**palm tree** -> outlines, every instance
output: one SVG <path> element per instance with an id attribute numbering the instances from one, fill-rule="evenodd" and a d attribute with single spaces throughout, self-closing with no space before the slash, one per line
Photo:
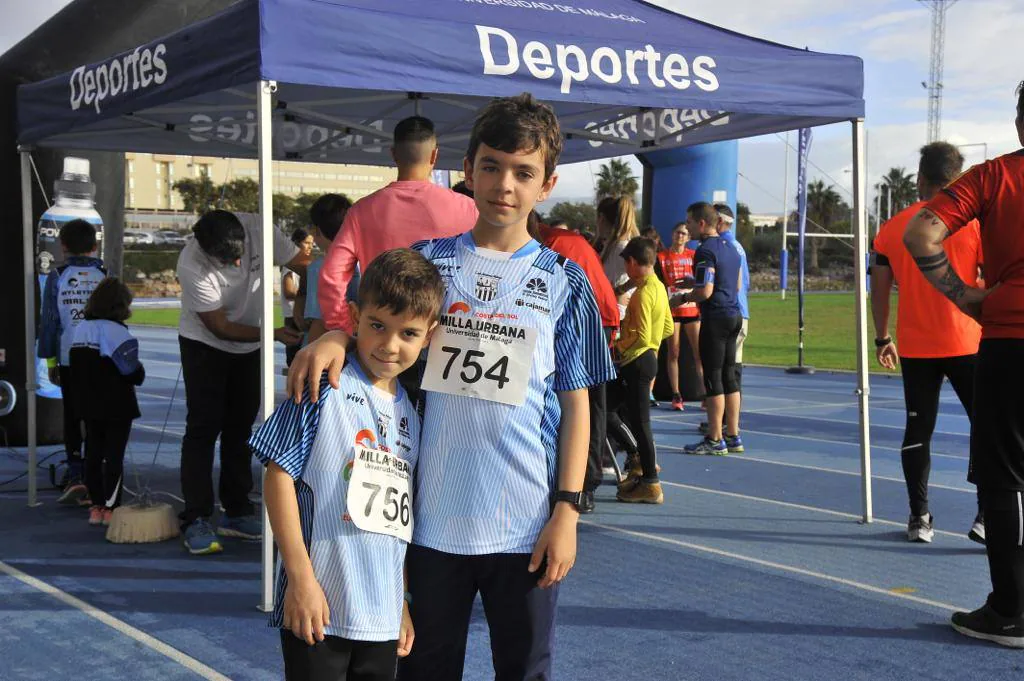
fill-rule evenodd
<path id="1" fill-rule="evenodd" d="M 612 158 L 608 163 L 602 164 L 597 175 L 598 180 L 596 190 L 598 200 L 608 197 L 613 197 L 617 198 L 623 196 L 634 197 L 639 189 L 639 183 L 627 162 Z"/>
<path id="2" fill-rule="evenodd" d="M 884 214 L 886 219 L 917 201 L 919 197 L 915 176 L 909 173 L 902 167 L 892 167 L 883 177 L 882 181 L 874 186 L 880 198 L 880 213 Z M 892 208 L 891 214 L 889 210 L 890 195 Z"/>
<path id="3" fill-rule="evenodd" d="M 808 184 L 807 193 L 807 207 L 808 231 L 821 232 L 819 231 L 830 232 L 833 223 L 840 214 L 843 201 L 833 185 L 826 186 L 822 180 L 818 179 Z M 808 264 L 808 271 L 816 274 L 819 270 L 819 253 L 821 238 L 809 238 L 810 256 Z M 815 222 L 820 228 L 815 227 Z"/>

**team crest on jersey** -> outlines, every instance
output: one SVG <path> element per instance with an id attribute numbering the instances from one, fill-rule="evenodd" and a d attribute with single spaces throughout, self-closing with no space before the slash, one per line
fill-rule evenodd
<path id="1" fill-rule="evenodd" d="M 410 437 L 408 426 L 408 418 L 403 416 L 400 419 L 398 428 L 399 434 L 405 437 Z"/>
<path id="2" fill-rule="evenodd" d="M 386 415 L 379 415 L 377 419 L 377 427 L 378 435 L 382 438 L 386 438 L 388 429 L 390 425 L 390 416 Z"/>
<path id="3" fill-rule="evenodd" d="M 494 300 L 497 296 L 498 284 L 502 278 L 497 276 L 482 274 L 478 274 L 476 282 L 476 287 L 475 291 L 476 297 L 482 301 L 487 302 Z"/>

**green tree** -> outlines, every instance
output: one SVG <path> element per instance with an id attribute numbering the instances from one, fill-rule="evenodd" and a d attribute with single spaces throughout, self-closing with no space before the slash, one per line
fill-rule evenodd
<path id="1" fill-rule="evenodd" d="M 639 181 L 626 161 L 611 158 L 608 163 L 602 164 L 597 175 L 597 183 L 596 192 L 598 200 L 608 197 L 616 197 L 626 196 L 634 198 L 639 189 Z"/>
<path id="2" fill-rule="evenodd" d="M 259 185 L 255 180 L 246 177 L 234 179 L 219 187 L 222 193 L 223 198 L 221 207 L 227 210 L 242 212 L 255 213 L 259 212 Z"/>
<path id="3" fill-rule="evenodd" d="M 214 185 L 208 174 L 202 174 L 199 178 L 179 180 L 172 185 L 174 190 L 178 192 L 182 199 L 185 211 L 200 215 L 214 208 L 220 196 L 219 188 Z"/>
<path id="4" fill-rule="evenodd" d="M 807 215 L 808 221 L 807 232 L 825 233 L 834 232 L 833 225 L 841 215 L 844 203 L 832 184 L 827 186 L 819 179 L 808 184 L 807 193 Z M 819 259 L 822 238 L 808 238 L 810 255 L 807 267 L 809 272 L 816 273 L 820 272 Z"/>
<path id="5" fill-rule="evenodd" d="M 751 220 L 751 212 L 748 206 L 741 202 L 737 202 L 736 223 L 734 227 L 736 237 L 743 247 L 746 252 L 752 249 L 755 232 L 753 224 Z"/>
<path id="6" fill-rule="evenodd" d="M 918 200 L 918 193 L 915 175 L 907 172 L 906 168 L 900 167 L 892 167 L 883 177 L 882 181 L 875 185 L 875 189 L 879 197 L 879 208 L 884 220 L 889 218 Z M 891 214 L 889 210 L 890 195 L 892 207 Z"/>
<path id="7" fill-rule="evenodd" d="M 596 209 L 594 205 L 584 202 L 561 202 L 553 206 L 547 217 L 547 222 L 561 220 L 574 229 L 581 231 L 593 231 L 596 224 Z"/>

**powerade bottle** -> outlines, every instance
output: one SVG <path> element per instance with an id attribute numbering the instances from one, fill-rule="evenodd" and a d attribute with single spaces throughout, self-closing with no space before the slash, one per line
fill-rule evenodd
<path id="1" fill-rule="evenodd" d="M 103 225 L 101 217 L 95 208 L 96 187 L 91 181 L 89 160 L 73 157 L 65 157 L 63 167 L 63 174 L 54 183 L 54 204 L 42 215 L 38 224 L 36 243 L 36 264 L 41 301 L 44 290 L 47 274 L 65 262 L 59 238 L 60 231 L 64 224 L 76 219 L 82 219 L 94 225 L 97 231 L 97 257 L 102 258 L 102 245 Z M 39 396 L 54 399 L 61 399 L 61 389 L 50 382 L 45 361 L 37 358 L 36 370 Z"/>

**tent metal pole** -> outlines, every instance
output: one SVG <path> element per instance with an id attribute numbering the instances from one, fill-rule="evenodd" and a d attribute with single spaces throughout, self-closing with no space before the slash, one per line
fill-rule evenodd
<path id="1" fill-rule="evenodd" d="M 869 403 L 870 394 L 868 352 L 868 311 L 866 277 L 867 247 L 865 139 L 863 119 L 853 119 L 852 124 L 854 220 L 856 237 L 854 262 L 855 274 L 855 292 L 857 323 L 857 390 L 859 417 L 863 513 L 862 520 L 865 524 L 873 521 L 872 496 Z"/>
<path id="2" fill-rule="evenodd" d="M 787 249 L 788 224 L 789 212 L 788 208 L 789 176 L 789 165 L 790 147 L 788 141 L 788 130 L 786 133 L 784 176 L 783 211 L 782 234 L 780 253 L 780 267 L 786 268 L 788 265 L 788 258 L 783 255 Z M 786 299 L 786 286 L 780 285 L 780 292 L 782 301 Z M 786 272 L 780 272 L 780 284 L 786 280 Z"/>
<path id="3" fill-rule="evenodd" d="M 270 418 L 274 408 L 274 299 L 273 274 L 274 252 L 272 199 L 273 195 L 272 150 L 272 95 L 277 87 L 275 81 L 260 81 L 257 86 L 258 114 L 259 212 L 261 220 L 262 254 L 261 258 L 262 312 L 260 355 L 261 379 L 261 420 L 265 421 Z M 273 552 L 274 540 L 265 502 L 262 506 L 263 531 L 262 536 L 261 592 L 260 611 L 269 612 L 274 608 Z M 265 482 L 266 470 L 262 473 Z"/>
<path id="4" fill-rule="evenodd" d="M 36 393 L 38 387 L 36 383 L 36 338 L 35 289 L 37 285 L 34 264 L 32 192 L 31 185 L 31 159 L 29 151 L 23 149 L 20 153 L 21 192 L 23 229 L 24 307 L 25 366 L 26 427 L 28 451 L 27 475 L 28 487 L 28 506 L 33 507 L 39 505 L 37 499 L 37 410 Z"/>

